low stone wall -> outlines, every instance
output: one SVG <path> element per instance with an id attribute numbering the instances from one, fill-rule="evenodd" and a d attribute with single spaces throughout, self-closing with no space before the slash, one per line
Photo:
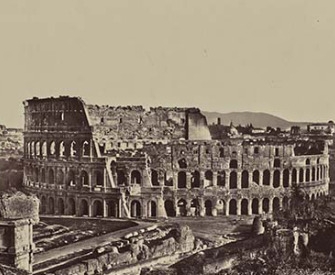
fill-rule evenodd
<path id="1" fill-rule="evenodd" d="M 169 257 L 164 260 L 170 260 L 169 256 L 173 257 L 178 254 L 190 252 L 195 248 L 195 238 L 188 226 L 176 224 L 158 228 L 152 228 L 150 230 L 132 233 L 127 235 L 119 245 L 110 244 L 96 249 L 94 256 L 67 267 L 52 271 L 50 274 L 59 275 L 88 275 L 100 273 L 107 274 L 111 271 L 111 274 L 130 274 L 131 269 L 135 274 L 141 265 L 146 266 L 145 261 L 149 265 L 153 264 L 150 261 L 164 257 Z M 137 265 L 131 266 L 129 266 L 135 264 Z"/>

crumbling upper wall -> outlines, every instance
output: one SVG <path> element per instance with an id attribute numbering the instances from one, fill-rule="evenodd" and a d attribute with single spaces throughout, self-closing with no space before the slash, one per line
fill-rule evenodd
<path id="1" fill-rule="evenodd" d="M 189 111 L 188 112 L 188 121 L 187 119 L 188 125 L 188 137 L 186 137 L 190 140 L 211 140 L 211 136 L 207 123 L 206 117 L 198 110 L 191 110 Z"/>
<path id="2" fill-rule="evenodd" d="M 185 109 L 181 108 L 151 108 L 148 112 L 141 106 L 112 107 L 108 106 L 86 105 L 91 124 L 94 129 L 94 134 L 97 139 L 102 139 L 105 135 L 109 139 L 113 140 L 154 139 L 173 139 L 186 138 L 185 127 L 186 118 Z"/>
<path id="3" fill-rule="evenodd" d="M 64 96 L 56 98 L 42 98 L 44 99 L 34 98 L 24 102 L 25 114 L 25 131 L 39 131 L 43 132 L 48 131 L 86 131 L 90 129 L 84 107 L 85 103 L 78 97 L 73 97 Z"/>

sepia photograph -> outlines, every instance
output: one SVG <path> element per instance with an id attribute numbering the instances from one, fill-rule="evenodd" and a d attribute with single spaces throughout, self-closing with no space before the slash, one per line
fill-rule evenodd
<path id="1" fill-rule="evenodd" d="M 335 274 L 335 70 L 335 2 L 306 0 L 98 0 L 0 0 L 0 275 L 326 275 Z"/>

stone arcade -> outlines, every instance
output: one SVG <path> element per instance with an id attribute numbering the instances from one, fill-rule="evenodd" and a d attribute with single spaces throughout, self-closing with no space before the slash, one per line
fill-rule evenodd
<path id="1" fill-rule="evenodd" d="M 257 141 L 240 138 L 220 140 L 214 140 L 211 136 L 205 116 L 197 108 L 167 108 L 159 107 L 146 110 L 141 106 L 116 107 L 89 105 L 77 97 L 35 98 L 25 101 L 24 158 L 24 183 L 26 188 L 36 194 L 41 202 L 40 212 L 44 214 L 87 216 L 141 217 L 243 215 L 269 213 L 281 207 L 288 207 L 290 190 L 293 183 L 300 184 L 309 199 L 328 194 L 329 176 L 329 160 L 327 143 L 315 147 L 311 141 L 303 141 L 276 139 Z"/>

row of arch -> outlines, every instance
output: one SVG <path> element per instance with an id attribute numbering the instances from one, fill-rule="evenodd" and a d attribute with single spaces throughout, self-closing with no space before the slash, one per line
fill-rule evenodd
<path id="1" fill-rule="evenodd" d="M 74 186 L 78 184 L 84 186 L 88 186 L 90 183 L 89 177 L 89 173 L 85 170 L 83 170 L 78 173 L 71 169 L 65 172 L 61 169 L 56 169 L 52 167 L 44 168 L 29 166 L 25 166 L 25 174 L 28 180 L 31 181 L 44 183 L 64 185 L 65 184 L 70 186 Z M 104 186 L 104 175 L 103 171 L 99 170 L 95 170 L 93 173 L 93 181 L 95 186 Z"/>
<path id="2" fill-rule="evenodd" d="M 105 216 L 112 217 L 119 217 L 119 209 L 117 200 L 108 200 L 106 204 L 106 214 L 104 211 L 103 201 L 99 199 L 94 199 L 90 205 L 89 200 L 84 198 L 76 200 L 76 199 L 71 197 L 66 199 L 62 198 L 55 198 L 51 196 L 49 197 L 42 195 L 40 198 L 40 214 L 46 214 L 55 215 L 53 214 L 62 215 L 90 216 L 93 217 L 101 217 Z"/>
<path id="3" fill-rule="evenodd" d="M 187 162 L 185 158 L 181 158 L 183 159 L 178 160 L 178 164 L 180 169 L 186 169 L 188 166 Z M 238 160 L 236 159 L 231 159 L 229 162 L 229 168 L 232 169 L 238 169 Z M 275 158 L 273 162 L 273 167 L 276 168 L 280 168 L 281 166 L 281 161 L 279 158 Z M 305 161 L 305 165 L 307 166 L 311 165 L 311 161 L 308 157 Z M 316 162 L 317 166 L 320 162 L 320 160 L 318 157 Z"/>
<path id="4" fill-rule="evenodd" d="M 74 157 L 78 156 L 85 157 L 90 157 L 90 145 L 89 140 L 85 140 L 80 142 L 73 141 L 61 141 L 57 142 L 53 141 L 48 142 L 46 141 L 34 141 L 26 142 L 25 146 L 26 148 L 26 155 L 28 158 L 39 157 L 57 156 L 58 157 Z"/>
<path id="5" fill-rule="evenodd" d="M 322 180 L 326 174 L 326 166 L 321 166 L 319 167 L 314 167 L 305 169 L 300 167 L 299 171 L 299 175 L 296 168 L 294 168 L 290 171 L 289 169 L 284 169 L 282 175 L 280 170 L 273 170 L 272 185 L 275 188 L 279 187 L 282 183 L 283 187 L 290 187 L 290 182 L 294 183 L 311 182 Z M 250 174 L 248 170 L 244 170 L 241 174 L 241 188 L 249 188 L 250 182 L 251 181 L 257 184 L 260 184 L 261 175 L 259 170 L 255 170 Z M 187 173 L 183 171 L 178 172 L 177 183 L 178 188 L 187 188 Z M 238 173 L 235 171 L 231 171 L 229 174 L 229 189 L 234 189 L 238 188 Z M 200 175 L 199 171 L 195 171 L 191 173 L 191 188 L 196 188 L 200 187 Z M 271 186 L 271 171 L 267 169 L 262 172 L 262 185 Z M 225 186 L 226 182 L 226 171 L 219 171 L 217 177 L 217 182 L 216 180 L 218 186 Z M 204 179 L 208 185 L 213 185 L 213 172 L 209 170 L 204 173 Z"/>

